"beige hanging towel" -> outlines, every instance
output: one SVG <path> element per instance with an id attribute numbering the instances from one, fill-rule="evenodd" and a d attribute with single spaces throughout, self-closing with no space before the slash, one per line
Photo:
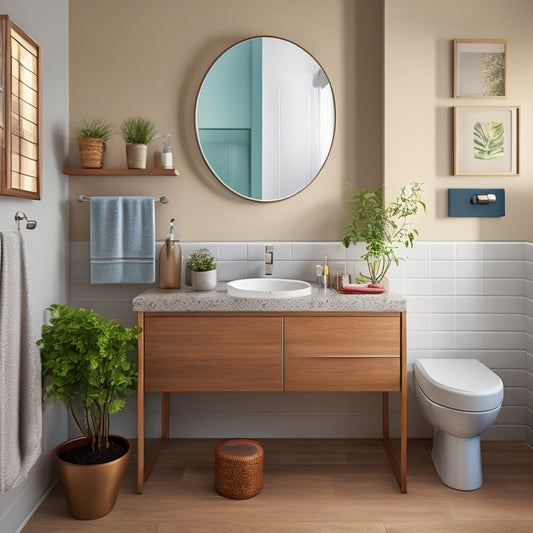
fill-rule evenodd
<path id="1" fill-rule="evenodd" d="M 19 231 L 0 232 L 0 495 L 22 482 L 41 454 L 42 421 L 41 392 L 41 370 L 40 353 L 35 341 L 30 310 L 24 245 L 22 237 Z"/>

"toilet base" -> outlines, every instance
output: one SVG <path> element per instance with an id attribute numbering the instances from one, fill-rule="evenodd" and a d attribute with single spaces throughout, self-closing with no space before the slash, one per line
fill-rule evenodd
<path id="1" fill-rule="evenodd" d="M 431 457 L 436 470 L 443 483 L 450 487 L 458 490 L 469 491 L 477 489 L 482 486 L 482 471 L 480 441 L 480 437 L 463 438 L 454 436 L 446 433 L 434 427 L 433 438 L 433 444 Z"/>

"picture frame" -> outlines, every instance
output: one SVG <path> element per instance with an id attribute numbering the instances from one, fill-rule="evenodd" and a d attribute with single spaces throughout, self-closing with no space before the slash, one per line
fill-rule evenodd
<path id="1" fill-rule="evenodd" d="M 454 108 L 454 176 L 520 176 L 520 106 L 459 106 Z"/>
<path id="2" fill-rule="evenodd" d="M 455 39 L 454 44 L 454 97 L 462 98 L 507 98 L 507 49 L 508 41 L 495 39 L 484 40 L 476 39 Z"/>

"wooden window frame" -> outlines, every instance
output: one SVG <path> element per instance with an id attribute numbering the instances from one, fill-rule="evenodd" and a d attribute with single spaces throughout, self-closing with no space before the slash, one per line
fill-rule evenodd
<path id="1" fill-rule="evenodd" d="M 2 98 L 2 109 L 3 115 L 0 119 L 0 195 L 4 195 L 36 200 L 41 200 L 42 179 L 41 164 L 41 48 L 28 34 L 10 20 L 7 15 L 0 15 L 1 44 L 0 42 L 1 80 L 0 94 Z M 12 62 L 17 58 L 13 58 L 12 37 L 18 37 L 19 43 L 24 40 L 32 48 L 29 52 L 36 60 L 34 66 L 29 70 L 26 65 L 22 66 L 34 81 L 30 86 L 25 84 L 21 79 L 17 81 L 18 89 L 23 85 L 36 93 L 35 106 L 26 101 L 22 101 L 24 106 L 20 105 L 20 100 L 13 93 L 15 76 L 12 70 Z M 35 133 L 35 139 L 29 140 L 20 126 L 24 119 L 18 112 L 25 106 L 32 108 L 36 123 L 29 121 Z M 17 172 L 17 166 L 12 163 L 18 156 L 18 170 L 22 170 L 24 162 L 33 169 L 29 175 L 30 180 L 35 180 L 35 186 L 24 186 L 16 176 Z M 17 136 L 20 147 L 24 144 L 30 145 L 32 155 L 28 157 L 20 152 L 14 152 L 13 142 L 13 136 Z M 20 134 L 14 133 L 20 130 Z M 17 102 L 20 107 L 16 107 Z"/>

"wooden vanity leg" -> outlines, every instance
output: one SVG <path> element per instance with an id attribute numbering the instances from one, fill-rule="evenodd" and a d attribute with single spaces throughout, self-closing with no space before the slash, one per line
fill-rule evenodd
<path id="1" fill-rule="evenodd" d="M 162 407 L 161 430 L 161 438 L 168 439 L 169 437 L 169 392 L 162 392 Z"/>
<path id="2" fill-rule="evenodd" d="M 383 407 L 382 405 L 383 427 L 383 439 L 388 440 L 389 438 L 389 405 L 388 392 L 383 392 L 382 396 Z"/>
<path id="3" fill-rule="evenodd" d="M 407 395 L 408 391 L 407 376 L 407 313 L 402 311 L 401 316 L 401 446 L 400 469 L 400 485 L 402 494 L 407 492 Z"/>
<path id="4" fill-rule="evenodd" d="M 407 392 L 406 388 L 402 390 L 401 396 L 401 439 L 400 462 L 400 485 L 402 494 L 407 492 Z"/>
<path id="5" fill-rule="evenodd" d="M 388 392 L 383 391 L 383 405 L 382 409 L 383 417 L 383 440 L 394 472 L 400 485 L 400 489 L 402 493 L 407 493 L 407 385 L 406 340 L 406 313 L 404 312 L 401 317 L 401 369 L 400 382 L 401 404 L 400 443 L 400 458 L 399 463 L 389 438 L 389 397 Z"/>
<path id="6" fill-rule="evenodd" d="M 399 461 L 390 441 L 389 434 L 389 397 L 388 392 L 383 392 L 383 441 L 392 467 L 399 484 L 402 493 L 406 493 L 406 465 L 405 456 L 406 446 L 405 448 L 406 440 L 404 439 L 403 424 L 403 404 L 402 407 L 402 429 L 401 440 L 400 461 Z"/>
<path id="7" fill-rule="evenodd" d="M 137 492 L 142 495 L 144 482 L 144 334 L 142 331 L 138 337 L 138 374 L 137 397 L 137 478 Z M 144 327 L 144 312 L 138 312 L 138 326 Z"/>
<path id="8" fill-rule="evenodd" d="M 155 446 L 149 457 L 144 475 L 144 484 L 147 481 L 152 470 L 155 465 L 160 452 L 164 448 L 169 436 L 169 392 L 162 392 L 162 400 L 161 407 L 162 411 L 161 424 L 161 436 Z"/>
<path id="9" fill-rule="evenodd" d="M 161 436 L 154 449 L 149 456 L 145 470 L 144 466 L 145 462 L 144 421 L 144 335 L 142 331 L 138 337 L 138 374 L 137 397 L 137 409 L 138 413 L 137 420 L 137 493 L 142 494 L 146 482 L 157 460 L 159 454 L 169 437 L 169 392 L 162 392 L 161 414 Z M 144 325 L 144 312 L 138 312 L 138 324 L 142 329 Z"/>

